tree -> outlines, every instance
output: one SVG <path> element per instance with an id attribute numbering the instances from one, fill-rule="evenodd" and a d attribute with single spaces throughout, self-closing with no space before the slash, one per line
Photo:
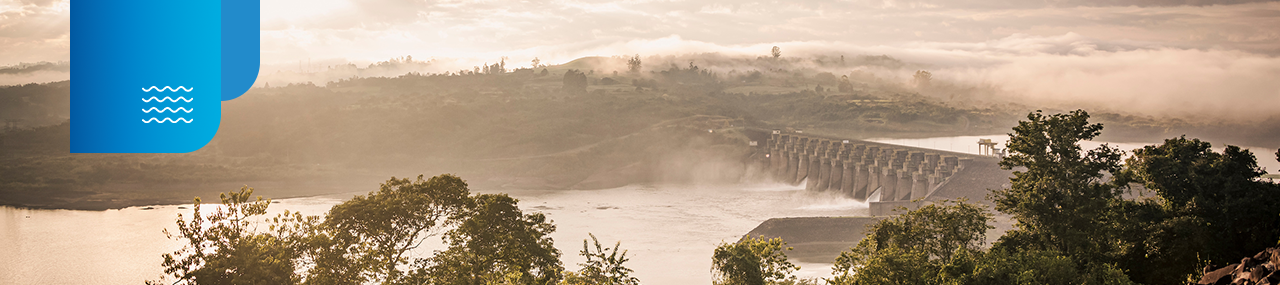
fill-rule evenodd
<path id="1" fill-rule="evenodd" d="M 853 86 L 850 81 L 847 75 L 842 75 L 839 82 L 838 89 L 841 92 L 852 92 L 853 90 Z"/>
<path id="2" fill-rule="evenodd" d="M 776 59 L 780 57 L 781 55 L 781 49 L 777 46 L 773 46 L 771 50 L 771 54 L 774 59 Z"/>
<path id="3" fill-rule="evenodd" d="M 464 215 L 463 209 L 468 202 L 469 190 L 466 183 L 456 176 L 445 174 L 425 180 L 421 175 L 415 180 L 393 178 L 382 184 L 379 190 L 366 195 L 357 196 L 331 208 L 323 225 L 339 247 L 331 249 L 349 254 L 349 259 L 336 258 L 329 260 L 341 264 L 319 263 L 316 267 L 320 270 L 352 264 L 367 265 L 365 274 L 364 279 L 383 283 L 396 280 L 404 274 L 396 267 L 410 263 L 407 253 L 416 248 L 427 238 L 438 234 L 448 225 L 456 224 Z"/>
<path id="4" fill-rule="evenodd" d="M 996 245 L 1020 249 L 1038 249 L 1058 251 L 1068 255 L 1079 264 L 1098 261 L 1107 262 L 1113 261 L 1117 237 L 1113 226 L 1119 215 L 1112 207 L 1122 200 L 1120 187 L 1102 181 L 1104 171 L 1117 173 L 1123 152 L 1106 144 L 1086 152 L 1077 144 L 1083 140 L 1090 140 L 1100 134 L 1103 125 L 1088 123 L 1089 114 L 1081 109 L 1067 114 L 1045 115 L 1039 111 L 1029 114 L 1026 121 L 1020 121 L 1007 144 L 1008 155 L 998 164 L 1004 169 L 1015 169 L 1010 188 L 992 191 L 989 197 L 996 205 L 996 209 L 1017 219 L 1016 228 L 1005 234 Z"/>
<path id="5" fill-rule="evenodd" d="M 985 231 L 993 228 L 986 223 L 992 217 L 981 205 L 968 203 L 964 199 L 956 201 L 944 200 L 871 225 L 865 238 L 850 250 L 842 252 L 835 262 L 833 269 L 833 278 L 827 281 L 831 284 L 941 284 L 945 276 L 936 275 L 958 255 L 980 254 L 980 246 L 985 242 Z"/>
<path id="6" fill-rule="evenodd" d="M 1033 113 L 1015 129 L 1007 148 L 1013 153 L 1001 162 L 1002 168 L 1025 167 L 1027 171 L 1015 171 L 1011 189 L 993 191 L 992 196 L 1000 211 L 1012 214 L 1017 221 L 1017 229 L 1006 234 L 995 247 L 1004 250 L 1041 250 L 1059 252 L 1071 257 L 1081 272 L 1103 277 L 1112 269 L 1126 271 L 1130 279 L 1149 284 L 1183 283 L 1196 275 L 1205 264 L 1223 264 L 1270 246 L 1280 237 L 1280 207 L 1280 187 L 1257 180 L 1263 174 L 1251 152 L 1229 145 L 1222 153 L 1213 152 L 1209 143 L 1183 137 L 1166 140 L 1162 145 L 1137 148 L 1121 169 L 1118 160 L 1123 153 L 1106 145 L 1083 153 L 1077 142 L 1100 135 L 1102 125 L 1087 123 L 1088 113 L 1078 110 L 1072 113 L 1049 116 Z M 1136 182 L 1156 194 L 1153 199 L 1126 200 L 1119 195 Z M 1104 184 L 1104 170 L 1115 177 Z"/>
<path id="7" fill-rule="evenodd" d="M 994 248 L 989 252 L 982 251 L 986 231 L 993 228 L 986 223 L 992 218 L 983 206 L 962 200 L 954 201 L 944 200 L 871 225 L 867 236 L 856 246 L 838 257 L 833 268 L 833 277 L 826 283 L 835 285 L 856 284 L 868 285 L 879 284 L 1084 284 L 1131 284 L 1121 271 L 1112 266 L 1104 264 L 1078 268 L 1075 262 L 1055 251 L 1001 248 Z"/>
<path id="8" fill-rule="evenodd" d="M 1223 264 L 1236 261 L 1239 256 L 1246 256 L 1269 246 L 1280 237 L 1280 207 L 1280 187 L 1257 179 L 1264 173 L 1258 166 L 1252 153 L 1234 146 L 1227 145 L 1222 153 L 1214 152 L 1210 143 L 1184 137 L 1168 139 L 1161 145 L 1144 147 L 1136 150 L 1117 179 L 1117 184 L 1140 183 L 1160 198 L 1132 202 L 1126 209 L 1132 220 L 1125 229 L 1137 236 L 1128 242 L 1135 248 L 1127 253 L 1126 263 L 1136 280 L 1149 283 L 1181 283 L 1188 273 L 1198 272 L 1205 264 Z"/>
<path id="9" fill-rule="evenodd" d="M 913 75 L 913 80 L 918 87 L 923 88 L 929 87 L 931 83 L 932 75 L 929 71 L 919 70 Z"/>
<path id="10" fill-rule="evenodd" d="M 198 197 L 191 221 L 178 218 L 179 239 L 188 242 L 183 249 L 164 255 L 165 272 L 185 284 L 552 284 L 561 281 L 560 254 L 549 235 L 556 227 L 541 214 L 523 214 L 516 205 L 518 201 L 505 195 L 470 195 L 466 182 L 455 176 L 446 174 L 426 179 L 420 175 L 416 180 L 391 178 L 377 190 L 334 206 L 324 218 L 286 211 L 270 220 L 269 230 L 260 232 L 258 216 L 264 215 L 271 201 L 260 198 L 251 202 L 252 188 L 222 195 L 223 206 L 208 216 L 202 214 Z M 588 262 L 601 265 L 604 276 L 627 282 L 630 270 L 620 266 L 626 260 L 625 251 L 619 256 L 617 246 L 607 257 L 597 243 L 597 251 Z M 450 247 L 431 258 L 419 258 L 410 263 L 408 254 L 428 238 L 442 232 Z"/>
<path id="11" fill-rule="evenodd" d="M 628 68 L 629 72 L 634 73 L 638 73 L 641 69 L 641 65 L 642 63 L 640 58 L 638 54 L 635 55 L 635 56 L 629 59 L 628 60 Z"/>
<path id="12" fill-rule="evenodd" d="M 574 93 L 580 93 L 585 92 L 588 84 L 587 79 L 585 74 L 575 69 L 572 69 L 565 72 L 563 79 L 563 91 Z"/>
<path id="13" fill-rule="evenodd" d="M 419 269 L 406 279 L 406 283 L 417 284 L 429 283 L 434 284 L 555 284 L 561 280 L 563 268 L 559 260 L 560 254 L 549 235 L 556 229 L 541 213 L 523 214 L 516 205 L 518 201 L 504 194 L 485 194 L 475 196 L 468 205 L 464 214 L 466 218 L 455 228 L 449 231 L 444 237 L 449 244 L 448 250 L 437 252 L 433 257 L 418 260 Z"/>
<path id="14" fill-rule="evenodd" d="M 1126 276 L 1124 271 L 1112 265 L 1093 263 L 1081 268 L 1070 258 L 1052 250 L 1015 250 L 1004 248 L 993 248 L 990 252 L 964 255 L 962 259 L 956 259 L 943 270 L 947 279 L 939 284 L 1009 285 L 1022 284 L 1076 285 L 1126 285 L 1135 284 Z"/>
<path id="15" fill-rule="evenodd" d="M 713 254 L 712 270 L 717 279 L 716 284 L 727 285 L 761 285 L 780 281 L 795 277 L 788 275 L 800 267 L 788 262 L 784 250 L 791 250 L 781 238 L 767 239 L 763 237 L 755 237 L 747 236 L 733 244 L 722 244 L 716 248 Z"/>
<path id="16" fill-rule="evenodd" d="M 540 63 L 541 61 L 536 56 L 532 61 L 532 67 L 530 68 L 536 68 L 540 67 Z"/>
<path id="17" fill-rule="evenodd" d="M 250 201 L 254 189 L 244 186 L 238 192 L 220 193 L 223 208 L 218 208 L 206 217 L 201 212 L 201 198 L 195 198 L 191 221 L 185 221 L 180 213 L 177 223 L 179 239 L 187 242 L 182 249 L 163 255 L 165 272 L 178 280 L 172 284 L 295 284 L 299 277 L 294 274 L 296 252 L 284 242 L 273 235 L 254 233 L 256 223 L 252 222 L 253 217 L 265 214 L 270 201 L 260 197 Z M 166 237 L 175 238 L 165 229 Z"/>
<path id="18" fill-rule="evenodd" d="M 335 231 L 324 223 L 321 216 L 303 216 L 299 213 L 287 211 L 272 219 L 271 229 L 276 232 L 275 236 L 287 242 L 298 254 L 295 260 L 298 271 L 304 272 L 301 278 L 301 284 L 364 284 L 376 265 L 371 262 L 360 262 L 359 253 L 371 251 L 371 247 L 364 243 L 352 244 L 353 240 L 349 238 L 336 239 Z"/>
<path id="19" fill-rule="evenodd" d="M 612 248 L 605 248 L 601 245 L 593 234 L 589 234 L 595 250 L 593 252 L 588 245 L 587 240 L 583 240 L 583 248 L 579 254 L 587 258 L 587 262 L 581 263 L 582 269 L 575 273 L 569 272 L 565 279 L 565 284 L 576 285 L 639 285 L 639 279 L 628 275 L 634 270 L 630 270 L 622 264 L 629 260 L 626 256 L 627 251 L 617 252 L 620 248 L 620 241 Z"/>

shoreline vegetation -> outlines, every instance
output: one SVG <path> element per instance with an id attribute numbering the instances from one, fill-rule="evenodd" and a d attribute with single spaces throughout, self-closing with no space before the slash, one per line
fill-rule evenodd
<path id="1" fill-rule="evenodd" d="M 1004 133 L 1033 108 L 1030 102 L 1003 102 L 990 96 L 999 90 L 960 86 L 927 76 L 901 79 L 894 72 L 917 72 L 918 65 L 884 56 L 739 58 L 710 53 L 673 57 L 588 57 L 562 64 L 515 68 L 505 61 L 483 68 L 428 74 L 413 72 L 394 77 L 350 77 L 317 84 L 263 82 L 238 99 L 225 102 L 219 135 L 200 151 L 183 154 L 68 154 L 70 81 L 0 87 L 0 113 L 7 124 L 0 132 L 0 205 L 31 208 L 99 210 L 183 202 L 193 196 L 209 197 L 224 190 L 249 184 L 284 198 L 343 192 L 378 183 L 387 175 L 413 175 L 419 173 L 458 173 L 482 189 L 603 189 L 638 183 L 742 183 L 752 151 L 742 127 L 795 130 L 851 138 L 899 138 Z M 1093 118 L 1108 125 L 1109 132 L 1098 138 L 1117 141 L 1155 141 L 1184 134 L 1233 144 L 1265 146 L 1279 140 L 1280 125 L 1153 117 L 1137 114 L 1095 113 Z M 401 58 L 370 65 L 369 70 L 424 66 L 424 62 Z M 365 70 L 341 65 L 331 70 L 346 72 Z"/>

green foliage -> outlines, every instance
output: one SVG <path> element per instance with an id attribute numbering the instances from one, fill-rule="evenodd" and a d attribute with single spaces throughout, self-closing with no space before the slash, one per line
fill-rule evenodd
<path id="1" fill-rule="evenodd" d="M 1110 285 L 1133 284 L 1121 270 L 1112 265 L 1091 263 L 1081 269 L 1068 257 L 1054 251 L 993 249 L 989 253 L 970 255 L 976 259 L 970 274 L 962 274 L 953 275 L 950 284 L 1035 284 L 1085 284 Z"/>
<path id="2" fill-rule="evenodd" d="M 1222 153 L 1213 152 L 1209 143 L 1183 137 L 1166 140 L 1164 144 L 1135 150 L 1122 169 L 1119 163 L 1122 152 L 1105 146 L 1084 152 L 1077 143 L 1100 135 L 1101 124 L 1088 124 L 1088 113 L 1078 110 L 1068 114 L 1046 115 L 1032 113 L 1015 128 L 1008 145 L 1011 154 L 1000 163 L 1003 168 L 1017 170 L 1010 189 L 994 190 L 991 196 L 1000 211 L 1011 214 L 1017 221 L 1017 229 L 1007 233 L 995 246 L 1000 252 L 1020 253 L 1031 250 L 1062 253 L 1073 260 L 1079 273 L 1091 276 L 1089 280 L 1104 280 L 1125 271 L 1130 280 L 1151 284 L 1176 284 L 1193 278 L 1205 264 L 1223 264 L 1265 248 L 1280 236 L 1280 207 L 1280 187 L 1258 180 L 1263 173 L 1251 152 L 1229 145 Z M 1120 194 L 1133 183 L 1138 183 L 1155 193 L 1154 199 L 1125 200 Z M 1103 172 L 1114 174 L 1114 181 L 1104 181 Z"/>
<path id="3" fill-rule="evenodd" d="M 409 277 L 406 283 L 425 283 L 428 279 L 434 284 L 555 284 L 561 280 L 563 268 L 559 259 L 560 253 L 553 245 L 553 241 L 549 236 L 556 228 L 541 213 L 523 214 L 516 205 L 517 200 L 504 194 L 485 194 L 475 196 L 464 212 L 465 219 L 455 228 L 446 233 L 445 238 L 449 244 L 449 249 L 437 253 L 431 258 L 417 261 L 420 268 Z"/>
<path id="4" fill-rule="evenodd" d="M 358 262 L 360 254 L 373 251 L 368 243 L 354 243 L 348 238 L 337 238 L 335 231 L 324 223 L 320 216 L 303 216 L 299 213 L 286 211 L 272 220 L 271 229 L 277 236 L 286 241 L 298 252 L 297 262 L 299 269 L 303 272 L 301 284 L 365 284 L 374 269 L 372 262 Z"/>
<path id="5" fill-rule="evenodd" d="M 870 233 L 854 248 L 841 254 L 834 265 L 833 278 L 826 280 L 832 285 L 857 284 L 1104 284 L 1131 284 L 1122 271 L 1110 265 L 1091 263 L 1080 267 L 1070 258 L 1055 251 L 999 248 L 984 252 L 980 247 L 985 239 L 985 231 L 993 228 L 986 224 L 991 217 L 981 205 L 968 203 L 964 200 L 944 201 L 937 204 L 927 205 L 894 218 L 881 221 L 870 226 Z"/>
<path id="6" fill-rule="evenodd" d="M 1014 128 L 1007 145 L 1009 153 L 1000 163 L 1001 168 L 1015 170 L 1009 189 L 993 190 L 989 198 L 1000 212 L 1012 215 L 1017 221 L 1015 230 L 1000 239 L 997 246 L 1003 245 L 1018 249 L 1038 249 L 1062 252 L 1083 265 L 1087 261 L 1111 261 L 1116 250 L 1116 231 L 1112 226 L 1119 216 L 1112 206 L 1121 201 L 1122 188 L 1103 182 L 1103 171 L 1117 172 L 1123 151 L 1106 145 L 1084 152 L 1079 145 L 1080 141 L 1092 139 L 1100 134 L 1103 125 L 1088 123 L 1089 114 L 1081 109 L 1067 114 L 1045 115 L 1038 111 L 1030 114 Z"/>
<path id="7" fill-rule="evenodd" d="M 827 282 L 831 284 L 933 284 L 940 279 L 937 275 L 937 264 L 933 264 L 925 253 L 907 248 L 895 247 L 886 247 L 874 251 L 866 250 L 860 245 L 852 251 L 842 252 L 841 256 L 837 258 L 833 271 L 833 278 Z"/>
<path id="8" fill-rule="evenodd" d="M 1142 183 L 1149 189 L 1156 190 L 1157 195 L 1164 199 L 1169 207 L 1178 208 L 1188 207 L 1192 200 L 1224 201 L 1231 196 L 1246 195 L 1254 191 L 1246 188 L 1265 172 L 1258 168 L 1255 158 L 1249 151 L 1228 145 L 1221 155 L 1211 150 L 1211 144 L 1197 139 L 1188 140 L 1184 137 L 1165 140 L 1164 144 L 1157 146 L 1148 146 L 1134 151 L 1134 156 L 1127 160 L 1126 177 Z"/>
<path id="9" fill-rule="evenodd" d="M 716 278 L 716 284 L 727 285 L 755 285 L 772 284 L 794 278 L 790 273 L 800 268 L 787 260 L 784 250 L 791 250 L 781 238 L 766 239 L 762 237 L 755 237 L 747 236 L 733 244 L 722 244 L 716 248 L 713 254 L 712 270 Z"/>
<path id="10" fill-rule="evenodd" d="M 179 237 L 189 243 L 183 249 L 164 256 L 166 273 L 187 284 L 551 284 L 561 281 L 560 254 L 549 235 L 556 227 L 541 214 L 523 214 L 517 206 L 517 200 L 504 195 L 471 195 L 466 182 L 455 176 L 447 174 L 425 179 L 420 175 L 416 180 L 391 178 L 378 190 L 334 206 L 324 218 L 286 211 L 270 220 L 269 230 L 260 232 L 253 217 L 265 215 L 269 200 L 250 201 L 251 187 L 221 196 L 224 206 L 209 216 L 201 215 L 198 197 L 192 221 L 178 220 Z M 410 262 L 408 254 L 428 237 L 443 232 L 450 247 L 429 259 L 419 258 Z M 621 284 L 634 284 L 635 279 L 626 277 L 630 270 L 620 266 L 626 254 L 617 255 L 616 246 L 612 255 L 605 256 L 602 248 L 597 248 L 608 277 L 620 276 Z"/>
<path id="11" fill-rule="evenodd" d="M 1205 264 L 1226 264 L 1270 246 L 1273 240 L 1280 238 L 1280 208 L 1275 207 L 1280 201 L 1280 189 L 1274 184 L 1262 182 L 1257 178 L 1264 173 L 1257 165 L 1255 158 L 1249 151 L 1228 145 L 1222 153 L 1214 152 L 1210 143 L 1183 137 L 1165 140 L 1164 144 L 1137 149 L 1127 161 L 1125 169 L 1117 177 L 1117 184 L 1140 183 L 1155 194 L 1158 199 L 1129 202 L 1123 209 L 1130 221 L 1123 224 L 1131 248 L 1125 255 L 1125 263 L 1135 280 L 1153 284 L 1169 284 L 1182 282 L 1188 275 L 1199 271 Z"/>
<path id="12" fill-rule="evenodd" d="M 792 276 L 784 280 L 772 282 L 772 285 L 819 285 L 822 280 L 821 278 L 799 278 Z"/>
<path id="13" fill-rule="evenodd" d="M 332 239 L 354 246 L 340 249 L 351 253 L 350 260 L 332 260 L 338 262 L 367 265 L 370 270 L 365 278 L 372 281 L 394 281 L 402 274 L 396 267 L 410 263 L 406 254 L 420 245 L 423 240 L 440 232 L 442 228 L 458 221 L 463 214 L 462 210 L 468 202 L 469 190 L 465 182 L 455 176 L 446 174 L 425 180 L 419 175 L 416 180 L 390 178 L 379 190 L 368 195 L 357 196 L 332 208 L 329 212 L 324 225 L 332 234 Z M 331 266 L 326 263 L 317 267 Z"/>
<path id="14" fill-rule="evenodd" d="M 587 240 L 583 240 L 583 248 L 579 253 L 588 259 L 579 265 L 583 267 L 577 272 L 571 272 L 567 273 L 563 284 L 574 285 L 634 285 L 639 284 L 638 278 L 629 276 L 632 270 L 622 264 L 629 260 L 626 256 L 627 251 L 617 252 L 620 248 L 620 241 L 616 243 L 614 247 L 610 248 L 603 247 L 593 234 L 589 234 L 591 241 L 594 245 L 594 252 L 588 245 Z"/>
<path id="15" fill-rule="evenodd" d="M 968 203 L 964 199 L 956 201 L 943 200 L 937 204 L 931 204 L 890 219 L 881 221 L 869 226 L 868 235 L 853 248 L 842 253 L 835 261 L 832 279 L 827 281 L 831 284 L 940 284 L 947 279 L 943 269 L 959 256 L 978 254 L 987 230 L 993 228 L 986 223 L 992 217 L 981 205 Z"/>
<path id="16" fill-rule="evenodd" d="M 868 236 L 872 243 L 867 245 L 872 250 L 891 247 L 908 248 L 921 251 L 932 259 L 949 260 L 954 252 L 959 249 L 977 250 L 984 241 L 986 230 L 993 228 L 986 223 L 991 217 L 981 205 L 968 203 L 966 198 L 955 201 L 944 200 L 936 204 L 931 204 L 897 217 L 874 224 Z"/>
<path id="17" fill-rule="evenodd" d="M 187 242 L 182 249 L 163 255 L 165 272 L 176 279 L 175 284 L 293 284 L 300 278 L 294 274 L 296 253 L 287 243 L 273 235 L 254 233 L 253 217 L 265 214 L 270 201 L 259 197 L 255 200 L 250 200 L 254 189 L 245 186 L 238 192 L 224 193 L 220 195 L 223 207 L 219 207 L 207 216 L 201 213 L 201 201 L 196 197 L 191 220 L 187 222 L 180 213 L 177 221 L 178 239 Z M 166 237 L 175 238 L 172 234 L 165 230 Z"/>

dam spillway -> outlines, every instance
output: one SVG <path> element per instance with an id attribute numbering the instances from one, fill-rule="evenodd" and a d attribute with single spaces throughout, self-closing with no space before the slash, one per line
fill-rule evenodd
<path id="1" fill-rule="evenodd" d="M 760 153 L 767 154 L 768 173 L 774 180 L 797 186 L 803 185 L 806 191 L 838 193 L 856 200 L 869 202 L 871 214 L 876 215 L 890 214 L 893 209 L 900 207 L 912 209 L 919 207 L 922 201 L 965 197 L 978 201 L 983 200 L 986 190 L 1000 188 L 1008 179 L 1010 172 L 1000 170 L 996 164 L 1000 158 L 880 143 L 787 131 L 770 130 L 764 144 L 758 144 Z"/>
<path id="2" fill-rule="evenodd" d="M 998 164 L 1002 152 L 988 151 L 993 155 L 980 155 L 865 141 L 792 131 L 744 128 L 750 140 L 764 143 L 755 144 L 758 162 L 769 165 L 757 168 L 768 171 L 765 175 L 776 181 L 798 186 L 803 183 L 806 191 L 829 193 L 867 202 L 866 213 L 858 209 L 847 216 L 799 217 L 773 218 L 762 223 L 746 235 L 770 238 L 784 238 L 797 253 L 789 256 L 805 262 L 829 262 L 864 238 L 866 226 L 904 212 L 894 211 L 903 208 L 910 210 L 944 199 L 952 200 L 966 198 L 972 202 L 994 206 L 986 198 L 990 190 L 1010 187 L 1011 170 L 1001 169 Z M 812 161 L 826 162 L 819 167 L 811 165 Z"/>

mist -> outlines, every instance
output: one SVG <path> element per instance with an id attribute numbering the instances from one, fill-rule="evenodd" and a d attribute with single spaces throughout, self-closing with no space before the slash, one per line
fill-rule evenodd
<path id="1" fill-rule="evenodd" d="M 70 62 L 62 61 L 64 62 L 55 62 L 20 63 L 10 66 L 0 67 L 0 86 L 17 85 L 32 83 L 44 83 L 67 80 L 70 79 Z"/>
<path id="2" fill-rule="evenodd" d="M 909 90 L 940 98 L 960 98 L 983 104 L 1016 103 L 1062 109 L 1083 108 L 1100 111 L 1163 117 L 1254 122 L 1280 113 L 1280 82 L 1267 79 L 1280 77 L 1280 57 L 1238 50 L 1153 47 L 1099 40 L 1074 33 L 1043 37 L 1019 34 L 980 43 L 915 43 L 906 47 L 864 46 L 827 42 L 792 42 L 729 46 L 683 39 L 675 36 L 653 40 L 638 40 L 592 49 L 582 54 L 595 54 L 611 59 L 594 61 L 585 68 L 606 73 L 627 70 L 626 59 L 634 55 L 646 60 L 645 71 L 660 71 L 672 66 L 687 67 L 690 63 L 725 77 L 731 72 L 786 70 L 806 70 L 811 74 L 826 72 L 841 75 L 863 72 L 906 87 L 912 86 L 912 75 L 921 69 L 932 73 L 936 88 Z M 531 57 L 512 56 L 484 61 L 466 58 L 434 58 L 412 65 L 366 70 L 328 68 L 318 72 L 297 73 L 280 66 L 275 72 L 264 72 L 258 82 L 312 82 L 316 84 L 353 76 L 397 76 L 408 72 L 445 73 L 471 70 L 482 65 L 504 61 L 509 69 L 532 68 Z M 773 45 L 783 49 L 782 61 L 761 61 Z M 539 58 L 543 65 L 567 64 L 570 60 L 560 62 Z M 873 62 L 876 56 L 889 56 L 887 62 Z M 326 60 L 334 64 L 342 60 Z"/>
<path id="3" fill-rule="evenodd" d="M 1280 104 L 1280 84 L 1271 79 L 1280 75 L 1280 32 L 1280 3 L 1269 1 L 1055 1 L 1030 3 L 1001 1 L 806 1 L 786 3 L 750 2 L 727 4 L 704 2 L 620 2 L 490 3 L 477 1 L 433 2 L 327 0 L 323 1 L 265 0 L 262 14 L 263 64 L 257 85 L 305 83 L 319 84 L 354 77 L 392 77 L 410 73 L 441 73 L 471 70 L 480 65 L 505 62 L 507 69 L 530 68 L 535 57 L 546 65 L 562 64 L 584 57 L 675 57 L 707 53 L 746 58 L 765 57 L 772 46 L 782 47 L 786 58 L 889 56 L 907 63 L 897 69 L 840 68 L 820 71 L 841 75 L 856 71 L 870 72 L 885 80 L 908 82 L 915 70 L 929 70 L 940 83 L 953 85 L 957 90 L 923 90 L 919 93 L 986 103 L 1017 102 L 1061 108 L 1086 108 L 1156 116 L 1251 121 L 1274 115 Z M 69 60 L 69 1 L 29 1 L 1 0 L 0 50 L 9 55 L 2 64 Z M 0 76 L 0 85 L 54 81 L 70 74 L 43 72 Z M 694 62 L 705 69 L 746 71 L 751 68 Z M 412 56 L 412 62 L 374 66 Z"/>

